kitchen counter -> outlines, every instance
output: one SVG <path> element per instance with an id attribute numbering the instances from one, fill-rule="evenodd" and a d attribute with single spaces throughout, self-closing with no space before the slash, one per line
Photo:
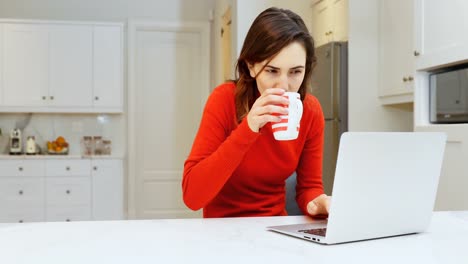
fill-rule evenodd
<path id="1" fill-rule="evenodd" d="M 434 213 L 430 228 L 425 233 L 389 238 L 327 246 L 279 234 L 266 230 L 266 226 L 309 222 L 313 221 L 304 216 L 238 218 L 194 219 L 131 220 L 127 221 L 76 222 L 14 224 L 0 225 L 0 248 L 2 253 L 0 259 L 2 263 L 131 263 L 275 263 L 424 263 L 468 263 L 468 211 Z"/>
<path id="2" fill-rule="evenodd" d="M 29 160 L 42 159 L 100 159 L 98 160 L 107 159 L 124 159 L 123 155 L 99 155 L 87 156 L 68 154 L 70 155 L 42 155 L 44 154 L 36 155 L 18 155 L 0 154 L 0 160 L 21 160 L 25 159 Z"/>

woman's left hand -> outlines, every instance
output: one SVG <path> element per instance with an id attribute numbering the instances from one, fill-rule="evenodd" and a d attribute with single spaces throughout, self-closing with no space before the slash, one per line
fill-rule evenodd
<path id="1" fill-rule="evenodd" d="M 331 196 L 327 196 L 326 194 L 321 194 L 321 195 L 317 197 L 313 200 L 308 203 L 307 206 L 307 210 L 309 214 L 313 217 L 318 218 L 326 218 L 328 217 L 331 200 Z"/>

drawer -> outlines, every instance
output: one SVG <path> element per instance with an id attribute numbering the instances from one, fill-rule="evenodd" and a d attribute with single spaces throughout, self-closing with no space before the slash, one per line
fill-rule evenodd
<path id="1" fill-rule="evenodd" d="M 91 198 L 91 183 L 89 175 L 88 177 L 66 177 L 46 178 L 46 204 L 49 205 L 86 205 L 90 204 Z"/>
<path id="2" fill-rule="evenodd" d="M 46 173 L 48 177 L 53 177 L 74 176 L 86 176 L 91 174 L 91 164 L 90 160 L 46 160 Z"/>
<path id="3" fill-rule="evenodd" d="M 45 214 L 44 207 L 34 207 L 16 208 L 12 208 L 4 209 L 0 210 L 0 222 L 5 223 L 15 223 L 36 222 L 45 221 Z"/>
<path id="4" fill-rule="evenodd" d="M 0 179 L 0 208 L 12 208 L 28 206 L 44 206 L 45 202 L 45 187 L 44 178 L 28 177 L 4 177 Z"/>
<path id="5" fill-rule="evenodd" d="M 91 220 L 91 210 L 90 206 L 70 206 L 66 207 L 56 206 L 49 206 L 46 210 L 46 221 L 82 221 Z"/>
<path id="6" fill-rule="evenodd" d="M 0 177 L 24 176 L 45 176 L 45 164 L 44 160 L 0 160 Z"/>

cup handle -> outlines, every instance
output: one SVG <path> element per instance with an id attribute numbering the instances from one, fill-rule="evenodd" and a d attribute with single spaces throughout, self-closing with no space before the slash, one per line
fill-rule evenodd
<path id="1" fill-rule="evenodd" d="M 303 111 L 303 107 L 302 103 L 300 99 L 296 99 L 295 98 L 294 103 L 292 110 L 297 114 L 293 115 L 294 119 L 292 123 L 293 125 L 294 123 L 295 127 L 299 126 L 300 121 L 302 116 Z"/>
<path id="2" fill-rule="evenodd" d="M 296 105 L 298 113 L 297 118 L 298 116 L 299 121 L 301 119 L 303 112 L 303 108 L 302 101 L 299 99 L 297 99 L 297 103 Z"/>

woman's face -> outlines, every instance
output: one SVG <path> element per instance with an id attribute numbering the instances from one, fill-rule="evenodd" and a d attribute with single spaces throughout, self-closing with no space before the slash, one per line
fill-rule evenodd
<path id="1" fill-rule="evenodd" d="M 269 59 L 262 62 L 256 63 L 253 65 L 249 65 L 249 69 L 251 77 L 255 78 L 259 92 L 262 94 L 267 88 L 282 88 L 287 91 L 294 92 L 298 91 L 303 81 L 305 73 L 306 55 L 306 51 L 302 44 L 298 42 L 294 42 L 283 48 L 270 62 Z M 264 65 L 266 65 L 263 70 Z"/>

